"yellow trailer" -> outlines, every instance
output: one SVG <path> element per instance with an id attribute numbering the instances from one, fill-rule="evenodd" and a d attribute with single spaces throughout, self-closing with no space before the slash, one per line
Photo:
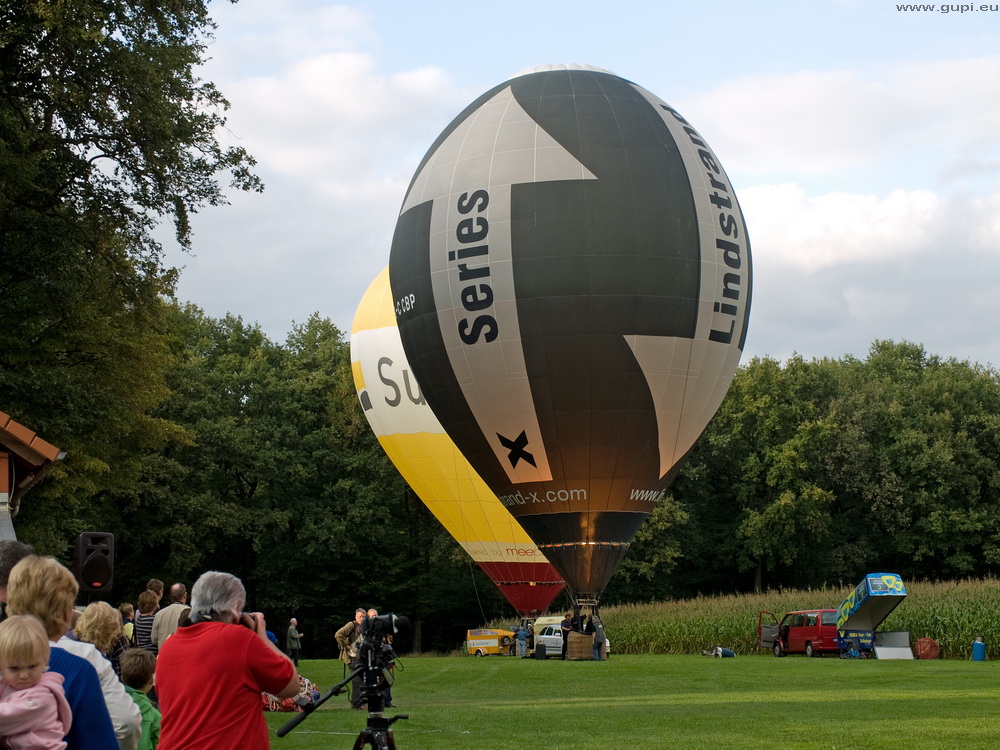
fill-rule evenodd
<path id="1" fill-rule="evenodd" d="M 467 630 L 466 648 L 468 654 L 480 657 L 489 654 L 498 654 L 515 655 L 516 651 L 515 635 L 512 631 L 488 629 Z"/>

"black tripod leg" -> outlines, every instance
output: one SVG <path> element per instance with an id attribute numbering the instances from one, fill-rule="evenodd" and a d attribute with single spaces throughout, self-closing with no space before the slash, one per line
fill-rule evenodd
<path id="1" fill-rule="evenodd" d="M 359 735 L 355 743 L 353 750 L 362 750 L 367 745 L 369 745 L 377 750 L 395 750 L 395 746 L 394 741 L 390 732 L 382 730 L 372 730 L 366 727 Z"/>

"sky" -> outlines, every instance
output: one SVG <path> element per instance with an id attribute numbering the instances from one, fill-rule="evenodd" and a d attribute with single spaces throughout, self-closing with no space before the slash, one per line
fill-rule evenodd
<path id="1" fill-rule="evenodd" d="M 706 139 L 727 171 L 744 211 L 754 262 L 754 293 L 745 357 L 864 357 L 875 339 L 918 342 L 931 354 L 1000 366 L 1000 2 L 913 6 L 886 0 L 715 0 L 709 3 L 508 0 L 503 3 L 377 1 L 340 4 L 309 0 L 217 0 L 208 6 L 218 28 L 199 76 L 217 84 L 231 104 L 222 143 L 245 146 L 254 156 L 267 189 L 261 194 L 230 192 L 231 206 L 204 208 L 194 219 L 194 252 L 184 253 L 164 234 L 168 263 L 183 268 L 176 295 L 217 318 L 232 312 L 282 343 L 293 326 L 317 312 L 349 335 L 355 310 L 368 285 L 387 263 L 391 238 L 406 188 L 421 158 L 439 133 L 476 97 L 527 68 L 550 63 L 583 63 L 607 69 L 649 90 L 678 110 Z"/>

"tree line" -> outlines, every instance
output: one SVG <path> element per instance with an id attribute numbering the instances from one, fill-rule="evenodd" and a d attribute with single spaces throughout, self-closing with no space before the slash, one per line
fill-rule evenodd
<path id="1" fill-rule="evenodd" d="M 849 583 L 879 569 L 899 573 L 906 579 L 944 579 L 996 575 L 1000 561 L 1000 441 L 1000 391 L 997 372 L 989 367 L 928 354 L 921 345 L 907 342 L 875 341 L 865 359 L 850 357 L 807 360 L 796 356 L 783 363 L 767 357 L 753 359 L 739 369 L 724 403 L 693 451 L 668 496 L 644 528 L 630 553 L 619 592 L 655 591 L 658 597 Z"/>
<path id="2" fill-rule="evenodd" d="M 466 627 L 513 614 L 491 584 L 402 482 L 369 430 L 355 396 L 345 334 L 318 314 L 294 326 L 284 343 L 270 340 L 258 326 L 229 315 L 218 320 L 174 299 L 178 271 L 165 265 L 154 228 L 168 221 L 182 246 L 191 247 L 190 212 L 226 203 L 224 177 L 235 190 L 260 191 L 251 154 L 216 142 L 228 105 L 221 92 L 195 74 L 215 30 L 203 0 L 75 0 L 65 3 L 0 1 L 0 409 L 68 453 L 68 459 L 26 496 L 15 524 L 19 538 L 69 563 L 74 538 L 82 531 L 111 531 L 116 539 L 115 584 L 107 599 L 133 601 L 151 576 L 189 584 L 207 568 L 229 571 L 244 579 L 253 605 L 267 612 L 277 633 L 292 615 L 300 620 L 307 656 L 332 655 L 332 634 L 360 605 L 408 614 L 418 625 L 411 637 L 424 648 L 454 648 Z M 877 567 L 911 578 L 995 574 L 998 562 L 997 451 L 1000 392 L 994 370 L 927 354 L 918 344 L 878 341 L 865 359 L 753 359 L 738 371 L 732 389 L 672 488 L 643 526 L 603 601 L 636 602 L 706 593 L 851 582 Z"/>

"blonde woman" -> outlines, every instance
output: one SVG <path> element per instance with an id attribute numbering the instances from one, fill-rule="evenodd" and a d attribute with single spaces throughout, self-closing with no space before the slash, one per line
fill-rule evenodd
<path id="1" fill-rule="evenodd" d="M 79 619 L 74 630 L 74 635 L 81 641 L 94 645 L 100 653 L 110 661 L 116 676 L 121 677 L 119 655 L 131 646 L 123 634 L 120 612 L 105 602 L 99 601 L 88 605 Z"/>
<path id="2" fill-rule="evenodd" d="M 18 562 L 11 572 L 8 585 L 8 611 L 9 615 L 32 614 L 42 621 L 49 641 L 65 641 L 65 634 L 69 627 L 70 615 L 79 588 L 74 575 L 51 557 L 39 557 L 31 555 Z M 102 692 L 101 675 L 88 660 L 57 645 L 50 648 L 49 670 L 63 675 L 65 695 L 72 711 L 72 725 L 66 739 L 70 748 L 118 750 L 119 746 L 113 719 L 109 714 L 109 701 Z M 141 718 L 136 707 L 135 731 L 137 737 L 141 724 Z M 111 680 L 115 680 L 113 672 L 107 664 Z M 77 644 L 89 649 L 94 647 L 83 644 Z M 137 741 L 130 746 L 137 747 Z"/>

